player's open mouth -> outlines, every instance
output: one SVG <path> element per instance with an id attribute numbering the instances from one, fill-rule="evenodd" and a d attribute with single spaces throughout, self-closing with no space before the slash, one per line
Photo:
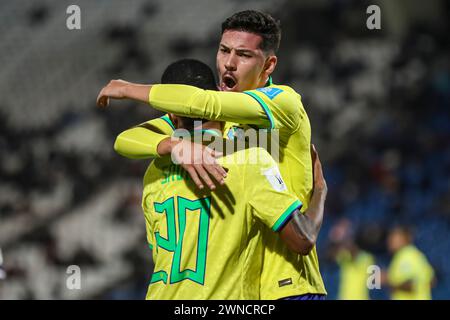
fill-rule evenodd
<path id="1" fill-rule="evenodd" d="M 237 83 L 237 82 L 235 79 L 235 78 L 228 74 L 227 74 L 222 77 L 221 90 L 226 91 L 231 91 L 236 87 Z"/>

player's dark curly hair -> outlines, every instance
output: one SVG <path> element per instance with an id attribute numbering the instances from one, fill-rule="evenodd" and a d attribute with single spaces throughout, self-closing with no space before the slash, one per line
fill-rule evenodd
<path id="1" fill-rule="evenodd" d="M 181 84 L 194 86 L 206 90 L 217 90 L 217 88 L 214 74 L 211 68 L 203 62 L 193 59 L 182 59 L 170 64 L 163 73 L 161 80 L 161 84 Z M 194 121 L 204 121 L 201 119 L 182 117 L 178 117 L 182 119 L 183 129 L 192 130 L 194 126 Z"/>
<path id="2" fill-rule="evenodd" d="M 275 20 L 271 15 L 254 10 L 246 10 L 234 14 L 222 23 L 222 34 L 227 30 L 233 30 L 244 31 L 257 34 L 262 36 L 261 49 L 266 52 L 272 51 L 276 53 L 279 47 L 281 39 L 281 28 L 279 20 Z"/>

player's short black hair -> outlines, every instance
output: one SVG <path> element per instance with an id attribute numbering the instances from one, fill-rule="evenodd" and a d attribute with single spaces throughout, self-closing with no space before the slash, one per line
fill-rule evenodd
<path id="1" fill-rule="evenodd" d="M 161 84 L 181 84 L 194 86 L 206 90 L 217 90 L 217 87 L 214 74 L 211 68 L 203 62 L 193 59 L 182 59 L 170 64 L 165 70 L 161 78 Z M 202 121 L 202 119 L 198 119 L 185 117 L 180 117 L 183 123 L 183 129 L 192 130 L 194 126 L 194 121 Z"/>
<path id="2" fill-rule="evenodd" d="M 222 24 L 222 34 L 227 30 L 233 30 L 249 32 L 259 35 L 262 37 L 260 48 L 266 52 L 272 51 L 276 53 L 279 47 L 281 39 L 281 30 L 280 21 L 275 19 L 269 14 L 254 10 L 247 10 L 245 11 L 237 12 L 225 20 Z"/>
<path id="3" fill-rule="evenodd" d="M 169 65 L 165 70 L 163 74 L 161 79 L 161 83 L 166 84 L 183 84 L 188 85 L 195 86 L 202 89 L 209 90 L 217 90 L 217 87 L 214 74 L 212 70 L 209 66 L 202 62 L 194 59 L 183 59 L 175 62 Z"/>

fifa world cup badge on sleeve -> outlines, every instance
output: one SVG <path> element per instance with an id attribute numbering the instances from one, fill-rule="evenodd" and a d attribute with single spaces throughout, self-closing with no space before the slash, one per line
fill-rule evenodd
<path id="1" fill-rule="evenodd" d="M 263 170 L 262 173 L 267 179 L 273 188 L 277 191 L 282 192 L 280 191 L 285 191 L 287 188 L 285 183 L 277 166 L 276 166 L 269 169 Z"/>
<path id="2" fill-rule="evenodd" d="M 284 91 L 282 89 L 270 87 L 266 87 L 262 88 L 255 89 L 263 93 L 272 100 L 273 99 L 279 94 Z"/>

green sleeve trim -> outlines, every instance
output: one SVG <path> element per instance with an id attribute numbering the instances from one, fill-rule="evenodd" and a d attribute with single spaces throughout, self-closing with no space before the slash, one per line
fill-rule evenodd
<path id="1" fill-rule="evenodd" d="M 153 244 L 149 243 L 149 246 L 150 250 L 153 250 Z"/>
<path id="2" fill-rule="evenodd" d="M 170 125 L 173 130 L 177 130 L 176 129 L 174 125 L 168 115 L 165 115 L 160 118 L 162 119 Z"/>
<path id="3" fill-rule="evenodd" d="M 270 109 L 267 105 L 259 96 L 252 92 L 248 91 L 244 92 L 242 92 L 252 97 L 253 98 L 260 104 L 264 111 L 270 122 L 270 129 L 275 129 L 275 122 L 274 118 Z"/>
<path id="4" fill-rule="evenodd" d="M 276 232 L 282 227 L 294 211 L 302 206 L 302 202 L 298 200 L 295 201 L 295 202 L 290 205 L 278 219 L 274 224 L 272 227 L 272 230 Z"/>
<path id="5" fill-rule="evenodd" d="M 199 130 L 193 130 L 189 132 L 196 134 L 195 133 L 199 132 L 202 133 L 206 133 L 213 136 L 220 137 L 222 136 L 217 132 L 215 130 L 207 129 L 203 129 Z"/>

